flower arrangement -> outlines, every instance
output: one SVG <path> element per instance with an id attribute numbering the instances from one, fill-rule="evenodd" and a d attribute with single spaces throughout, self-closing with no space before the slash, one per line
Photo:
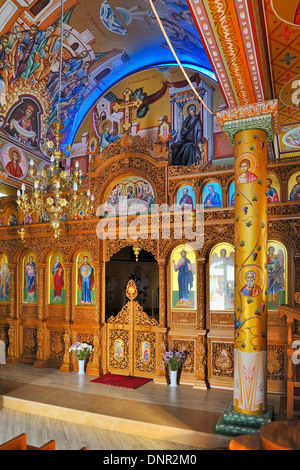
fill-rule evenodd
<path id="1" fill-rule="evenodd" d="M 175 351 L 166 351 L 163 355 L 163 357 L 165 361 L 166 366 L 172 371 L 178 371 L 181 367 L 186 358 L 186 352 L 184 351 L 177 351 L 173 350 Z"/>
<path id="2" fill-rule="evenodd" d="M 86 360 L 92 352 L 93 350 L 92 346 L 86 343 L 83 343 L 78 341 L 73 344 L 72 345 L 69 350 L 70 352 L 74 352 L 75 355 L 78 360 Z"/>

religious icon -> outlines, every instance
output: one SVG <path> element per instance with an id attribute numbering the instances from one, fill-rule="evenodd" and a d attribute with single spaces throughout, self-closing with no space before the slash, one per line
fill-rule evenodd
<path id="1" fill-rule="evenodd" d="M 11 149 L 13 150 L 10 153 L 11 161 L 6 165 L 6 169 L 9 174 L 17 178 L 22 178 L 24 175 L 22 170 L 19 164 L 19 162 L 21 159 L 19 152 L 15 149 Z"/>
<path id="2" fill-rule="evenodd" d="M 8 265 L 8 261 L 6 255 L 2 254 L 0 257 L 0 302 L 9 302 L 10 300 L 10 271 Z"/>
<path id="3" fill-rule="evenodd" d="M 168 118 L 165 114 L 162 118 L 160 123 L 158 127 L 158 141 L 163 142 L 163 143 L 168 141 L 172 140 L 172 131 L 170 121 L 169 123 Z"/>
<path id="4" fill-rule="evenodd" d="M 219 184 L 213 182 L 206 185 L 203 190 L 202 200 L 205 208 L 216 207 L 221 207 L 222 205 L 222 194 L 221 189 Z"/>
<path id="5" fill-rule="evenodd" d="M 119 361 L 123 359 L 124 355 L 124 344 L 123 340 L 117 339 L 115 342 L 115 350 L 114 359 L 119 360 Z"/>
<path id="6" fill-rule="evenodd" d="M 229 194 L 228 198 L 229 206 L 234 206 L 235 204 L 235 182 L 233 181 L 230 185 L 229 190 Z"/>
<path id="7" fill-rule="evenodd" d="M 243 184 L 255 181 L 257 177 L 253 170 L 254 170 L 253 166 L 253 159 L 251 155 L 246 153 L 246 154 L 241 155 L 237 166 L 238 170 L 237 170 L 239 175 L 237 181 L 238 184 Z"/>
<path id="8" fill-rule="evenodd" d="M 172 299 L 172 308 L 181 308 L 196 309 L 196 267 L 195 269 L 196 261 L 194 250 L 186 245 L 181 245 L 173 250 L 171 259 Z"/>
<path id="9" fill-rule="evenodd" d="M 23 223 L 23 225 L 28 225 L 33 224 L 33 220 L 32 216 L 28 214 L 24 214 Z"/>
<path id="10" fill-rule="evenodd" d="M 203 129 L 199 111 L 199 103 L 195 101 L 187 103 L 183 111 L 186 116 L 182 126 L 179 139 L 172 145 L 172 165 L 178 165 L 189 166 L 201 162 L 202 145 L 203 141 Z"/>
<path id="11" fill-rule="evenodd" d="M 241 292 L 244 296 L 249 297 L 253 297 L 258 295 L 262 292 L 257 282 L 257 274 L 256 270 L 252 269 L 249 267 L 244 274 L 244 278 L 246 283 L 242 286 Z"/>
<path id="12" fill-rule="evenodd" d="M 299 151 L 300 145 L 300 128 L 299 126 L 297 127 L 292 127 L 292 129 L 285 133 L 283 137 L 282 138 L 282 143 L 286 146 L 290 148 L 292 148 Z"/>
<path id="13" fill-rule="evenodd" d="M 28 253 L 24 258 L 23 262 L 24 272 L 24 277 L 23 300 L 24 303 L 37 303 L 37 273 L 36 258 L 34 253 Z"/>
<path id="14" fill-rule="evenodd" d="M 17 225 L 17 218 L 15 214 L 13 209 L 11 209 L 11 212 L 8 219 L 8 224 L 9 226 L 13 226 Z"/>
<path id="15" fill-rule="evenodd" d="M 286 294 L 287 288 L 286 284 L 287 260 L 287 256 L 285 247 L 279 242 L 269 241 L 268 244 L 267 267 L 268 273 L 268 309 L 278 309 L 280 305 L 286 303 Z"/>
<path id="16" fill-rule="evenodd" d="M 130 215 L 134 215 L 151 212 L 151 208 L 155 201 L 154 190 L 149 182 L 139 177 L 132 176 L 121 179 L 110 191 L 106 199 L 104 216 Z"/>
<path id="17" fill-rule="evenodd" d="M 27 100 L 21 103 L 13 112 L 9 120 L 6 124 L 4 128 L 5 132 L 9 135 L 14 139 L 23 144 L 29 147 L 37 147 L 37 134 L 38 130 L 37 115 L 37 106 L 27 99 Z"/>
<path id="18" fill-rule="evenodd" d="M 63 304 L 65 303 L 64 274 L 64 268 L 61 253 L 55 253 L 50 257 L 49 262 L 50 286 L 50 299 L 49 297 L 50 304 L 54 303 Z"/>
<path id="19" fill-rule="evenodd" d="M 77 305 L 93 305 L 94 303 L 94 268 L 92 264 L 91 255 L 87 252 L 83 252 L 78 255 L 77 260 L 77 281 L 78 285 L 77 294 Z"/>
<path id="20" fill-rule="evenodd" d="M 209 277 L 210 281 L 210 310 L 228 310 L 233 309 L 234 305 L 234 249 L 232 245 L 226 243 L 222 243 L 214 247 L 210 255 Z"/>
<path id="21" fill-rule="evenodd" d="M 150 351 L 149 342 L 143 341 L 142 344 L 142 349 L 141 358 L 141 362 L 148 362 L 150 359 Z"/>
<path id="22" fill-rule="evenodd" d="M 289 194 L 289 199 L 292 201 L 296 201 L 300 200 L 300 173 L 295 175 L 294 175 L 290 178 L 288 186 Z"/>
<path id="23" fill-rule="evenodd" d="M 100 130 L 101 134 L 100 145 L 99 149 L 100 153 L 107 147 L 112 143 L 117 140 L 120 139 L 120 135 L 117 135 L 115 131 L 111 131 L 112 127 L 112 123 L 110 120 L 106 120 L 101 123 Z"/>
<path id="24" fill-rule="evenodd" d="M 186 185 L 179 189 L 176 196 L 176 201 L 177 209 L 180 210 L 191 210 L 195 208 L 195 193 L 192 187 L 193 186 Z"/>
<path id="25" fill-rule="evenodd" d="M 27 172 L 27 163 L 26 158 L 23 152 L 15 147 L 9 144 L 2 147 L 2 163 L 3 167 L 9 176 L 20 179 L 22 179 L 26 176 Z"/>
<path id="26" fill-rule="evenodd" d="M 272 179 L 269 175 L 267 178 L 267 202 L 278 202 L 279 200 L 278 192 L 277 189 L 279 190 L 279 183 L 277 179 L 272 174 Z M 272 183 L 274 182 L 275 184 Z"/>
<path id="27" fill-rule="evenodd" d="M 93 155 L 98 152 L 99 147 L 99 143 L 97 138 L 94 136 L 90 139 L 89 143 L 89 147 L 88 150 L 89 154 Z"/>

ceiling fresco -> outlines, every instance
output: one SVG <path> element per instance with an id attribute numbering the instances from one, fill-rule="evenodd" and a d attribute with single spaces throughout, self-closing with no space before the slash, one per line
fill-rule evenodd
<path id="1" fill-rule="evenodd" d="M 155 65 L 161 66 L 174 63 L 174 59 L 155 20 L 147 0 L 121 0 L 98 1 L 82 0 L 64 0 L 64 22 L 61 112 L 61 119 L 65 127 L 63 144 L 72 142 L 78 127 L 89 109 L 104 92 L 115 83 L 134 72 Z M 1 93 L 0 97 L 1 129 L 8 138 L 30 150 L 46 154 L 46 142 L 54 138 L 51 127 L 56 118 L 59 89 L 60 15 L 60 1 L 39 0 L 31 3 L 26 9 L 22 0 L 7 0 L 3 5 L 0 12 L 3 25 L 0 46 Z M 195 67 L 214 78 L 210 64 L 196 30 L 190 13 L 186 3 L 179 0 L 156 0 L 156 7 L 174 47 L 183 64 Z"/>
<path id="2" fill-rule="evenodd" d="M 290 0 L 286 3 L 281 0 L 265 0 L 264 4 L 265 8 L 266 25 L 268 34 L 268 41 L 270 57 L 270 65 L 272 73 L 273 83 L 274 97 L 278 98 L 281 125 L 293 124 L 300 121 L 300 111 L 299 107 L 300 89 L 300 63 L 299 59 L 300 33 L 300 4 L 299 0 Z"/>

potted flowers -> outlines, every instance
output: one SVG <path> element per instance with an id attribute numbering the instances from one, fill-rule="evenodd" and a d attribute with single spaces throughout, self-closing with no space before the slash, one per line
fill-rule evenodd
<path id="1" fill-rule="evenodd" d="M 77 341 L 70 347 L 69 351 L 74 353 L 77 359 L 78 359 L 78 363 L 79 367 L 78 374 L 84 374 L 84 368 L 86 359 L 87 359 L 92 352 L 93 350 L 92 346 L 86 343 L 84 343 Z"/>
<path id="2" fill-rule="evenodd" d="M 177 386 L 177 374 L 178 370 L 182 367 L 182 365 L 186 358 L 186 353 L 183 351 L 177 351 L 173 350 L 175 351 L 166 351 L 163 355 L 163 357 L 165 361 L 166 366 L 170 369 L 170 381 L 171 379 L 170 385 L 173 386 Z"/>

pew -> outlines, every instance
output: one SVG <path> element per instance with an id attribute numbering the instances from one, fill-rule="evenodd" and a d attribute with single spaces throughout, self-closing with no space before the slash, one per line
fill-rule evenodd
<path id="1" fill-rule="evenodd" d="M 27 437 L 26 433 L 23 433 L 18 436 L 2 444 L 0 444 L 0 450 L 56 450 L 56 444 L 55 440 L 51 440 L 40 447 L 32 446 L 27 444 Z M 83 447 L 79 450 L 87 450 L 87 447 Z"/>
<path id="2" fill-rule="evenodd" d="M 286 412 L 286 420 L 290 420 L 294 419 L 294 399 L 295 389 L 300 388 L 300 383 L 296 377 L 296 364 L 300 364 L 300 350 L 298 350 L 299 343 L 294 336 L 294 321 L 296 320 L 300 321 L 300 308 L 291 307 L 287 305 L 281 305 L 276 313 L 281 317 L 286 317 L 287 325 L 287 345 L 286 349 L 288 361 L 287 376 L 287 389 Z M 300 305 L 300 294 L 299 292 L 294 295 L 296 303 Z"/>

